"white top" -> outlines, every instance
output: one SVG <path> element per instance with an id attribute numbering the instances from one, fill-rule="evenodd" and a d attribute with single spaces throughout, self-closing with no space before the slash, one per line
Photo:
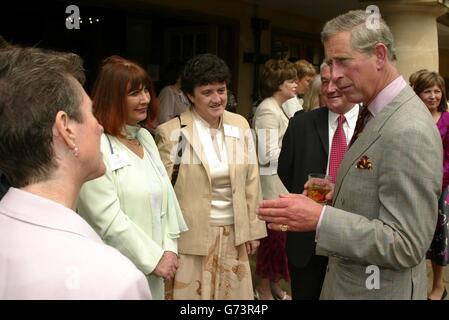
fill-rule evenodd
<path id="1" fill-rule="evenodd" d="M 296 96 L 294 97 L 289 99 L 285 102 L 282 104 L 282 108 L 288 117 L 289 118 L 293 117 L 296 112 L 302 110 L 303 110 L 302 103 L 303 105 L 303 99 Z"/>
<path id="2" fill-rule="evenodd" d="M 0 202 L 0 300 L 7 299 L 151 299 L 151 295 L 145 276 L 124 256 L 115 249 L 104 244 L 91 227 L 74 211 L 58 203 L 19 189 L 11 188 Z"/>
<path id="3" fill-rule="evenodd" d="M 357 104 L 350 110 L 344 114 L 346 120 L 343 124 L 343 130 L 345 134 L 347 145 L 350 142 L 354 132 L 359 112 L 359 105 Z M 340 114 L 333 112 L 329 109 L 328 116 L 328 125 L 329 131 L 328 129 L 329 139 L 329 149 L 327 165 L 326 173 L 329 174 L 329 165 L 330 161 L 331 149 L 333 137 L 337 128 L 338 124 L 338 119 Z"/>
<path id="4" fill-rule="evenodd" d="M 227 151 L 224 141 L 224 135 L 222 122 L 221 121 L 218 129 L 212 129 L 209 124 L 205 121 L 194 111 L 194 125 L 201 140 L 201 143 L 206 155 L 207 163 L 203 165 L 208 165 L 211 179 L 211 210 L 210 217 L 211 225 L 219 226 L 230 225 L 234 224 L 234 218 L 232 198 L 232 190 L 230 178 Z M 216 153 L 211 135 L 211 130 L 214 130 L 215 139 L 218 146 L 220 157 Z"/>

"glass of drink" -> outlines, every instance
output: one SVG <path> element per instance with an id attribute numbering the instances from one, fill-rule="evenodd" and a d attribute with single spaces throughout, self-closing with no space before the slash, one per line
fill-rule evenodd
<path id="1" fill-rule="evenodd" d="M 318 173 L 312 173 L 308 175 L 308 184 L 307 193 L 308 197 L 319 203 L 326 203 L 326 195 L 331 189 L 331 183 L 329 175 Z"/>

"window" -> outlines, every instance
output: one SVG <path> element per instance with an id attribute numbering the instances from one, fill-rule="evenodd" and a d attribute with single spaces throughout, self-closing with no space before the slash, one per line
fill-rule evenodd
<path id="1" fill-rule="evenodd" d="M 314 65 L 318 69 L 324 58 L 324 51 L 318 35 L 314 35 L 289 31 L 277 30 L 273 30 L 272 37 L 272 57 L 278 59 L 287 59 L 291 61 L 295 61 L 301 59 L 305 59 Z"/>

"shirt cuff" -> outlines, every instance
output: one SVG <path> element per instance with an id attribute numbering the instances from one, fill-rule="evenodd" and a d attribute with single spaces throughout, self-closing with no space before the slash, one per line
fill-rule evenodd
<path id="1" fill-rule="evenodd" d="M 327 206 L 325 205 L 324 205 L 321 211 L 319 220 L 317 225 L 315 237 L 315 242 L 317 242 L 318 241 L 319 233 L 320 228 L 321 224 L 325 211 L 325 210 Z"/>

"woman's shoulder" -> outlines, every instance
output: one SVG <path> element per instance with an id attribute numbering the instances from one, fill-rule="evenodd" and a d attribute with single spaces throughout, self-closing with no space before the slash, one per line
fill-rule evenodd
<path id="1" fill-rule="evenodd" d="M 142 127 L 138 132 L 138 136 L 143 144 L 150 145 L 155 145 L 154 139 L 153 136 L 150 131 L 146 128 Z"/>
<path id="2" fill-rule="evenodd" d="M 163 87 L 160 92 L 159 95 L 159 96 L 168 94 L 173 95 L 177 93 L 175 88 L 171 85 L 166 85 L 168 86 Z"/>
<path id="3" fill-rule="evenodd" d="M 239 114 L 227 111 L 225 111 L 224 116 L 224 123 L 227 124 L 234 125 L 236 126 L 244 129 L 249 128 L 249 124 L 246 118 Z"/>
<path id="4" fill-rule="evenodd" d="M 103 133 L 101 136 L 101 145 L 100 147 L 103 154 L 108 153 L 112 153 L 111 149 L 114 147 L 112 146 L 118 142 L 118 139 L 113 136 L 106 133 Z"/>
<path id="5" fill-rule="evenodd" d="M 441 115 L 436 124 L 439 130 L 441 135 L 446 135 L 447 131 L 448 133 L 449 125 L 449 112 L 445 111 L 444 110 L 441 114 Z"/>
<path id="6" fill-rule="evenodd" d="M 256 109 L 255 113 L 255 117 L 265 114 L 269 113 L 272 114 L 277 114 L 281 112 L 280 106 L 279 106 L 274 98 L 270 97 L 265 99 L 260 103 Z"/>
<path id="7" fill-rule="evenodd" d="M 449 123 L 449 113 L 448 111 L 444 111 L 441 113 L 441 117 L 440 118 L 445 121 Z"/>
<path id="8" fill-rule="evenodd" d="M 179 129 L 180 127 L 180 121 L 178 117 L 174 117 L 176 118 L 171 119 L 166 122 L 162 123 L 163 124 L 158 125 L 155 131 L 155 136 L 165 135 L 170 133 L 175 129 Z"/>
<path id="9" fill-rule="evenodd" d="M 268 97 L 263 100 L 260 103 L 257 108 L 257 109 L 261 108 L 262 109 L 268 109 L 273 108 L 277 106 L 277 104 L 276 100 L 272 97 Z"/>

